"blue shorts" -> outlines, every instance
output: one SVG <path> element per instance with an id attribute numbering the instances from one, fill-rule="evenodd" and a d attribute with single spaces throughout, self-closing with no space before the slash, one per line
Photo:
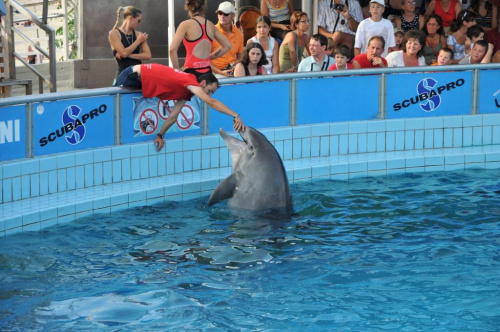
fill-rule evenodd
<path id="1" fill-rule="evenodd" d="M 114 85 L 114 86 L 133 87 L 142 87 L 142 83 L 138 74 L 139 73 L 133 72 L 133 68 L 134 66 L 132 65 L 123 70 L 118 77 Z"/>

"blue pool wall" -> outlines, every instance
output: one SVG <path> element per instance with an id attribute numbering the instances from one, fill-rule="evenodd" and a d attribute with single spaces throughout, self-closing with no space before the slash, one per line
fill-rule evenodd
<path id="1" fill-rule="evenodd" d="M 354 177 L 375 176 L 409 172 L 455 170 L 474 168 L 500 168 L 500 116 L 497 89 L 499 70 L 488 70 L 483 72 L 445 73 L 435 81 L 457 82 L 460 78 L 464 80 L 459 87 L 466 87 L 456 95 L 456 89 L 447 90 L 440 95 L 441 106 L 433 111 L 419 112 L 417 104 L 403 109 L 409 116 L 400 118 L 401 110 L 391 112 L 391 107 L 405 98 L 401 93 L 380 95 L 380 90 L 390 91 L 386 85 L 389 81 L 412 86 L 412 95 L 416 95 L 415 84 L 429 77 L 429 73 L 405 74 L 393 79 L 379 75 L 320 78 L 228 85 L 218 91 L 216 97 L 240 112 L 247 124 L 261 129 L 282 156 L 291 182 L 325 179 L 347 180 Z M 2 158 L 13 158 L 0 163 L 0 236 L 26 231 L 35 231 L 96 213 L 105 213 L 172 200 L 186 200 L 209 195 L 219 182 L 231 173 L 230 154 L 215 128 L 222 127 L 230 131 L 231 119 L 212 110 L 204 115 L 208 125 L 197 132 L 178 133 L 167 140 L 165 149 L 157 153 L 148 136 L 139 137 L 143 142 L 113 145 L 122 138 L 116 133 L 127 130 L 122 117 L 111 117 L 112 124 L 98 129 L 108 132 L 99 137 L 91 144 L 104 144 L 109 146 L 67 149 L 61 149 L 62 153 L 37 154 L 37 123 L 31 133 L 28 126 L 15 144 L 25 144 L 21 152 L 35 155 L 29 158 L 16 158 L 0 144 Z M 127 116 L 133 113 L 129 105 L 124 103 L 113 109 L 118 97 L 124 99 L 141 93 L 117 90 L 121 93 L 104 96 L 82 96 L 80 101 L 72 95 L 66 100 L 44 101 L 42 96 L 20 105 L 12 105 L 0 107 L 1 121 L 9 121 L 4 116 L 25 117 L 24 123 L 32 121 L 39 104 L 56 103 L 53 111 L 60 120 L 61 110 L 72 104 L 87 105 L 88 110 L 109 103 L 112 116 L 129 108 Z M 349 80 L 359 85 L 360 80 L 371 83 L 361 90 L 376 90 L 342 101 L 335 97 L 333 86 L 340 83 L 339 92 Z M 484 83 L 487 94 L 476 84 L 487 78 L 491 80 Z M 54 122 L 54 115 L 50 113 L 50 121 L 45 121 L 45 127 Z M 325 103 L 325 96 L 330 96 L 334 104 Z M 279 102 L 284 92 L 288 101 Z M 52 105 L 43 108 L 48 113 Z M 260 99 L 265 102 L 260 104 L 255 101 Z M 347 118 L 347 113 L 356 119 Z"/>

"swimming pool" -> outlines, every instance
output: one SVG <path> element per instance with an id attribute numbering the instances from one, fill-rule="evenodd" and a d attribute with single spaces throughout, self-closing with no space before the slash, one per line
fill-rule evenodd
<path id="1" fill-rule="evenodd" d="M 457 172 L 435 172 L 352 179 L 348 181 L 317 181 L 292 184 L 296 215 L 290 221 L 234 219 L 224 203 L 207 209 L 205 197 L 183 202 L 172 202 L 136 208 L 110 215 L 98 215 L 36 232 L 20 233 L 0 239 L 0 295 L 0 329 L 27 330 L 116 330 L 193 329 L 219 331 L 231 330 L 402 331 L 496 331 L 500 326 L 500 249 L 500 197 L 499 170 L 473 170 Z"/>

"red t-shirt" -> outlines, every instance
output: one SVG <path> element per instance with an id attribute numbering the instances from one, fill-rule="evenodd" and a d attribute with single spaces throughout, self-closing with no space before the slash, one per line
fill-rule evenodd
<path id="1" fill-rule="evenodd" d="M 354 58 L 351 63 L 352 63 L 355 61 L 356 61 L 360 64 L 361 68 L 382 68 L 378 65 L 373 65 L 369 59 L 368 61 L 367 54 L 368 53 L 362 53 Z M 385 66 L 387 66 L 387 61 L 385 58 L 381 57 L 382 60 Z"/>
<path id="2" fill-rule="evenodd" d="M 200 86 L 193 74 L 185 73 L 179 70 L 166 66 L 158 64 L 141 64 L 141 76 L 143 97 L 148 98 L 157 97 L 163 100 L 190 100 L 193 95 L 191 91 L 186 88 L 189 85 Z"/>
<path id="3" fill-rule="evenodd" d="M 334 64 L 332 65 L 327 69 L 330 71 L 337 70 L 337 64 Z M 345 69 L 353 69 L 353 67 L 351 63 L 347 63 L 346 66 L 347 68 Z"/>

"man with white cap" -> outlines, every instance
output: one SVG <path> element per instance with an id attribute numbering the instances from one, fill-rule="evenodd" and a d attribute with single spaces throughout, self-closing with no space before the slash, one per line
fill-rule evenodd
<path id="1" fill-rule="evenodd" d="M 231 44 L 231 48 L 227 53 L 220 57 L 211 61 L 212 72 L 218 77 L 231 77 L 233 74 L 235 64 L 241 61 L 244 48 L 243 34 L 233 23 L 236 11 L 234 5 L 228 1 L 225 1 L 220 4 L 216 12 L 218 17 L 218 22 L 215 26 L 220 32 L 230 40 Z M 212 47 L 212 52 L 213 52 L 222 46 L 214 39 Z"/>
<path id="2" fill-rule="evenodd" d="M 384 38 L 385 42 L 384 52 L 380 55 L 385 58 L 389 52 L 389 48 L 395 47 L 395 41 L 393 25 L 389 20 L 383 18 L 382 15 L 385 9 L 385 5 L 384 0 L 371 0 L 369 6 L 370 17 L 362 21 L 359 25 L 356 33 L 354 49 L 354 56 L 367 52 L 368 42 L 373 36 L 380 36 Z"/>

